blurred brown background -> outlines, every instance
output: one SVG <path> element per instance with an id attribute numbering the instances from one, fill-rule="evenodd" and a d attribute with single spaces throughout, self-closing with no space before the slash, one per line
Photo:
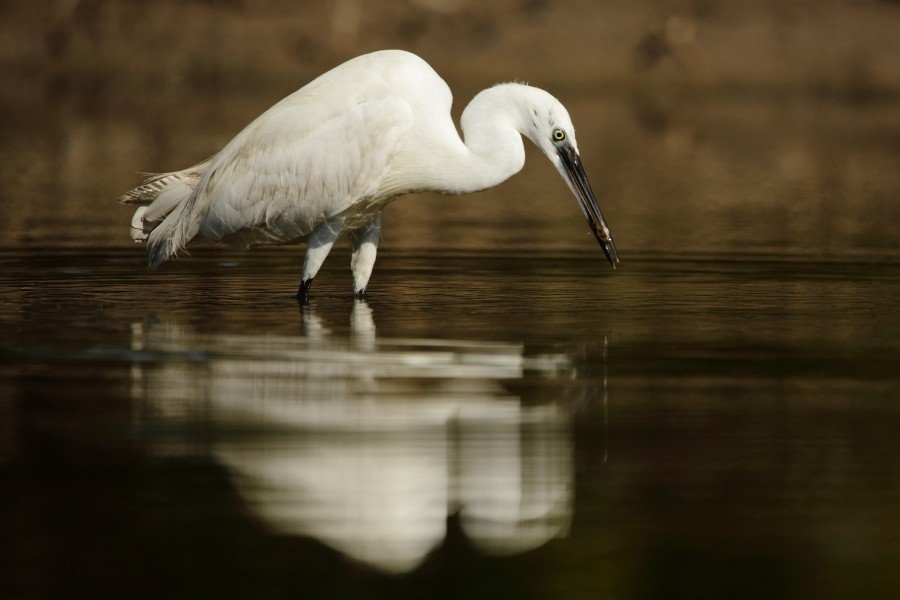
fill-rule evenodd
<path id="1" fill-rule="evenodd" d="M 260 112 L 328 68 L 362 52 L 391 47 L 413 50 L 429 61 L 454 89 L 456 115 L 477 90 L 502 80 L 524 80 L 557 94 L 573 114 L 584 159 L 620 246 L 628 249 L 781 249 L 843 252 L 858 246 L 893 247 L 897 238 L 900 140 L 900 3 L 895 0 L 588 1 L 507 0 L 307 1 L 270 0 L 114 1 L 110 0 L 6 1 L 0 8 L 0 69 L 2 73 L 0 200 L 5 215 L 0 227 L 4 245 L 126 245 L 129 210 L 114 203 L 115 197 L 141 180 L 135 172 L 182 169 L 210 155 Z M 428 197 L 391 206 L 384 236 L 390 244 L 420 246 L 438 242 L 462 248 L 486 244 L 570 246 L 576 231 L 578 248 L 587 238 L 576 207 L 551 170 L 532 153 L 523 173 L 498 190 L 456 200 Z M 443 240 L 448 223 L 462 226 L 467 234 Z M 512 215 L 520 225 L 503 230 Z"/>
<path id="2" fill-rule="evenodd" d="M 2 62 L 8 74 L 30 82 L 63 84 L 77 78 L 162 92 L 183 87 L 243 88 L 301 82 L 354 55 L 387 47 L 401 47 L 422 54 L 450 79 L 492 78 L 509 72 L 539 79 L 549 87 L 603 84 L 607 88 L 623 88 L 644 82 L 652 70 L 669 83 L 732 90 L 753 87 L 863 96 L 900 92 L 900 3 L 895 0 L 670 0 L 568 1 L 530 0 L 442 0 L 368 1 L 224 0 L 160 1 L 63 0 L 39 2 L 6 0 L 3 10 Z"/>

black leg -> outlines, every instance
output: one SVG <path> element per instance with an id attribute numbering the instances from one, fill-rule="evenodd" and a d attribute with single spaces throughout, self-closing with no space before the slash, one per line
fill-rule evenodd
<path id="1" fill-rule="evenodd" d="M 367 298 L 367 294 L 366 289 L 362 289 L 355 293 L 355 297 L 356 299 L 363 300 Z"/>
<path id="2" fill-rule="evenodd" d="M 314 279 L 310 277 L 310 279 L 302 281 L 298 290 L 297 296 L 298 302 L 305 304 L 309 299 L 309 291 Z"/>

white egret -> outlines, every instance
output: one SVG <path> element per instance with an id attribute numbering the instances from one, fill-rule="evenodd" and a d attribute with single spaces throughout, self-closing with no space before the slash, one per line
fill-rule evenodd
<path id="1" fill-rule="evenodd" d="M 613 268 L 618 261 L 617 250 L 582 166 L 570 117 L 563 105 L 546 91 L 518 83 L 500 84 L 478 93 L 461 115 L 462 141 L 450 115 L 452 95 L 448 86 L 424 60 L 405 51 L 387 50 L 360 56 L 336 67 L 280 101 L 248 125 L 216 155 L 186 170 L 155 175 L 121 197 L 120 202 L 140 205 L 132 220 L 132 239 L 147 243 L 149 268 L 154 269 L 197 237 L 238 243 L 246 246 L 307 242 L 298 299 L 306 301 L 311 284 L 340 233 L 348 232 L 352 246 L 352 268 L 355 295 L 363 298 L 375 262 L 383 207 L 399 196 L 410 192 L 469 193 L 495 186 L 521 170 L 526 159 L 521 135 L 535 143 L 557 168 L 576 197 L 592 231 Z"/>

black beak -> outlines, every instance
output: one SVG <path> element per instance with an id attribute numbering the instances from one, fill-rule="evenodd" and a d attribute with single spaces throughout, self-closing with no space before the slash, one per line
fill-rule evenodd
<path id="1" fill-rule="evenodd" d="M 616 247 L 610 232 L 591 187 L 578 154 L 571 145 L 567 144 L 558 147 L 558 153 L 561 159 L 567 181 L 574 194 L 589 225 L 591 230 L 604 252 L 611 265 L 614 269 L 619 261 Z"/>

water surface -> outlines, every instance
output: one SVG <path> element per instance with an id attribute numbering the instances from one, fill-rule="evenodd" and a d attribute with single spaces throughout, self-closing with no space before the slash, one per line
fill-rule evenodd
<path id="1" fill-rule="evenodd" d="M 896 537 L 898 377 L 897 299 L 900 295 L 900 262 L 895 255 L 826 260 L 802 256 L 637 254 L 615 273 L 605 269 L 598 251 L 563 257 L 553 253 L 385 255 L 378 264 L 376 289 L 368 302 L 354 302 L 347 289 L 342 255 L 320 276 L 312 305 L 302 311 L 291 298 L 297 256 L 281 249 L 245 254 L 208 249 L 157 274 L 147 275 L 133 250 L 86 250 L 75 256 L 69 251 L 6 251 L 2 278 L 4 529 L 17 546 L 6 565 L 13 588 L 33 595 L 55 595 L 79 585 L 152 598 L 176 585 L 190 596 L 234 592 L 273 597 L 313 593 L 348 597 L 430 590 L 436 596 L 467 597 L 503 592 L 525 597 L 667 595 L 672 586 L 727 594 L 739 580 L 749 594 L 834 597 L 898 584 L 890 566 L 900 553 Z"/>

